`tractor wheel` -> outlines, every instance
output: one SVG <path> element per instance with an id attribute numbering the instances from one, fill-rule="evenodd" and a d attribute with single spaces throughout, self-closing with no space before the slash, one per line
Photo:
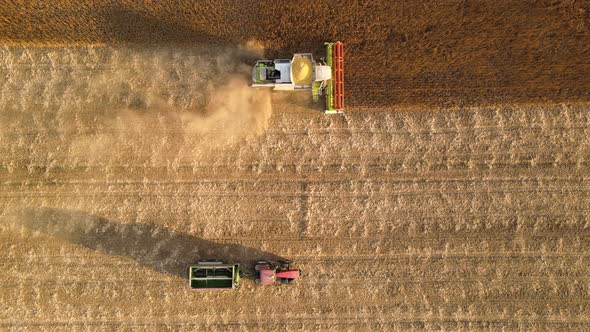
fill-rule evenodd
<path id="1" fill-rule="evenodd" d="M 295 285 L 296 284 L 296 280 L 294 279 L 290 279 L 288 283 L 290 284 L 288 285 Z"/>
<path id="2" fill-rule="evenodd" d="M 279 263 L 281 268 L 288 270 L 290 269 L 290 265 L 292 264 L 292 261 L 288 260 L 280 260 Z"/>
<path id="3" fill-rule="evenodd" d="M 260 284 L 260 278 L 256 278 L 255 280 L 255 284 L 258 285 Z"/>
<path id="4" fill-rule="evenodd" d="M 282 279 L 281 280 L 281 284 L 288 284 L 289 282 L 289 280 L 285 278 L 284 278 Z"/>

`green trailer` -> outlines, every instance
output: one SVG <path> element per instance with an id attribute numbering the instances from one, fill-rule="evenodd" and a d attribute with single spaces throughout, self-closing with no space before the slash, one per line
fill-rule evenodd
<path id="1" fill-rule="evenodd" d="M 213 261 L 200 261 L 194 265 L 189 266 L 189 284 L 192 289 L 203 290 L 226 289 L 233 289 L 239 287 L 240 277 L 240 269 L 239 264 L 226 264 L 222 261 L 215 260 Z"/>

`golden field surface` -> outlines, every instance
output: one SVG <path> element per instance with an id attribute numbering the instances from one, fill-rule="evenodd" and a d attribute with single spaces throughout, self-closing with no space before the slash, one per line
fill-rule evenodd
<path id="1" fill-rule="evenodd" d="M 0 5 L 0 327 L 4 330 L 483 330 L 586 330 L 590 323 L 590 6 L 587 1 L 454 1 L 390 2 L 172 1 L 163 2 L 11 1 Z M 293 52 L 322 53 L 323 41 L 340 40 L 346 44 L 345 85 L 347 109 L 344 114 L 325 116 L 306 93 L 273 93 L 248 87 L 249 66 L 258 58 L 290 57 Z M 247 270 L 256 259 L 292 258 L 305 273 L 295 286 L 258 287 L 248 278 L 237 291 L 201 292 L 188 289 L 186 266 L 199 259 L 217 258 L 242 263 Z"/>

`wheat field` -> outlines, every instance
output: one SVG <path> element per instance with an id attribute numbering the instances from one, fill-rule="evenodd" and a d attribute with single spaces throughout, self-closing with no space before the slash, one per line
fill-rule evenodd
<path id="1" fill-rule="evenodd" d="M 441 74 L 438 87 L 421 83 L 420 75 L 406 72 L 393 80 L 363 85 L 358 72 L 348 74 L 345 88 L 352 91 L 351 103 L 343 115 L 325 116 L 307 93 L 275 93 L 248 88 L 249 66 L 253 60 L 299 44 L 288 44 L 290 29 L 246 26 L 243 31 L 267 42 L 255 43 L 240 36 L 226 37 L 236 20 L 250 12 L 224 11 L 214 4 L 207 8 L 213 35 L 224 21 L 231 22 L 219 34 L 223 44 L 147 24 L 145 31 L 176 40 L 149 40 L 132 15 L 123 39 L 111 37 L 117 30 L 96 17 L 89 2 L 75 6 L 62 0 L 49 7 L 21 4 L 31 15 L 19 19 L 5 3 L 0 61 L 0 330 L 310 330 L 586 330 L 590 324 L 590 113 L 587 59 L 579 56 L 587 45 L 574 46 L 568 60 L 543 48 L 532 65 L 522 57 L 514 59 L 515 76 L 485 82 L 468 90 L 467 85 L 500 72 L 478 72 L 468 79 L 444 80 L 453 70 Z M 296 286 L 259 287 L 246 278 L 238 290 L 217 292 L 191 291 L 185 275 L 187 265 L 201 258 L 219 258 L 248 265 L 257 259 L 292 258 L 305 273 Z M 350 36 L 351 70 L 362 68 L 362 40 Z M 165 18 L 174 13 L 174 3 L 165 9 L 121 2 L 131 13 L 162 12 Z M 570 70 L 550 66 L 534 81 L 527 66 L 562 60 Z M 586 11 L 567 25 L 586 41 Z M 556 8 L 556 13 L 578 13 L 585 3 Z M 490 97 L 491 91 L 522 84 L 522 89 Z M 180 2 L 178 12 L 189 17 L 202 17 Z M 532 34 L 545 28 L 534 24 L 521 29 Z M 495 10 L 520 6 L 501 0 Z M 400 87 L 411 81 L 414 85 L 400 98 Z M 52 21 L 45 18 L 49 14 L 76 19 Z M 534 13 L 554 13 L 540 3 Z M 547 27 L 555 25 L 554 16 L 539 16 L 548 20 Z M 491 37 L 508 39 L 506 29 Z M 459 47 L 467 58 L 475 53 Z M 476 10 L 466 17 L 485 15 Z M 445 91 L 444 81 L 455 87 Z"/>

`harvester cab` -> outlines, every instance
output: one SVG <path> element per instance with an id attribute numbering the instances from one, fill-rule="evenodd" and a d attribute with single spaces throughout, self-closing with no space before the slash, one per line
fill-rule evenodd
<path id="1" fill-rule="evenodd" d="M 316 103 L 321 95 L 325 96 L 325 113 L 329 114 L 340 113 L 344 110 L 344 84 L 344 63 L 343 42 L 325 43 L 326 49 L 326 61 L 315 62 L 311 53 L 295 53 L 292 59 L 258 60 L 252 70 L 252 87 L 270 87 L 276 90 L 298 90 L 303 89 L 312 90 L 313 99 Z"/>
<path id="2" fill-rule="evenodd" d="M 298 279 L 301 274 L 301 270 L 292 268 L 292 261 L 281 260 L 278 265 L 267 261 L 260 261 L 255 264 L 255 282 L 259 285 L 272 285 L 279 281 L 282 284 L 294 284 L 296 279 Z"/>

